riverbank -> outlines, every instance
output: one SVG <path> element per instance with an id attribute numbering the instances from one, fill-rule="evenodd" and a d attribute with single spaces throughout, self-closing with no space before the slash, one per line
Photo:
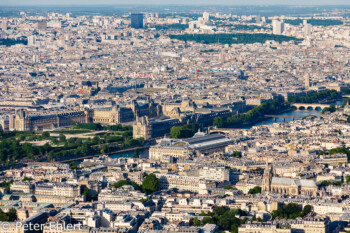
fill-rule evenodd
<path id="1" fill-rule="evenodd" d="M 58 161 L 56 162 L 63 163 L 69 163 L 74 161 L 78 161 L 86 159 L 90 159 L 94 157 L 98 157 L 102 155 L 106 155 L 111 156 L 118 154 L 126 153 L 127 152 L 131 152 L 137 150 L 145 150 L 150 148 L 150 145 L 146 145 L 148 146 L 134 147 L 125 149 L 108 153 L 98 154 L 91 155 L 80 157 L 73 158 L 66 160 Z"/>
<path id="2" fill-rule="evenodd" d="M 261 116 L 259 116 L 259 117 L 249 122 L 247 122 L 239 124 L 236 126 L 224 127 L 228 129 L 230 128 L 235 129 L 251 127 L 255 125 L 260 122 L 263 122 L 269 119 L 269 117 Z M 268 114 L 271 115 L 277 115 L 292 111 L 296 110 L 296 108 L 294 107 L 288 107 L 290 108 L 274 112 L 273 114 Z"/>
<path id="3" fill-rule="evenodd" d="M 283 118 L 282 116 L 280 117 L 278 116 L 274 118 L 268 118 L 268 119 L 257 122 L 254 124 L 243 128 L 250 128 L 253 126 L 263 125 L 261 124 L 269 125 L 275 123 L 286 123 L 292 121 L 293 121 L 293 116 L 306 117 L 312 115 L 319 117 L 321 116 L 321 111 L 317 110 L 310 110 L 306 109 L 302 110 L 294 109 L 295 110 L 288 111 L 283 113 Z M 330 104 L 334 104 L 337 106 L 341 106 L 344 102 L 344 98 L 342 99 L 337 99 L 327 103 Z M 275 114 L 277 115 L 281 115 L 281 113 L 279 114 Z M 299 119 L 301 118 L 296 118 Z"/>
<path id="4" fill-rule="evenodd" d="M 238 128 L 248 129 L 254 126 L 256 126 L 264 124 L 269 125 L 275 123 L 282 123 L 289 122 L 293 120 L 293 116 L 305 117 L 310 115 L 314 115 L 318 117 L 320 116 L 321 112 L 322 111 L 314 110 L 307 110 L 309 109 L 302 110 L 298 110 L 298 109 L 294 107 L 290 107 L 290 108 L 270 114 L 268 115 L 276 115 L 276 118 L 261 116 L 253 121 L 248 122 L 250 123 L 245 123 L 238 125 L 240 126 L 227 127 L 225 128 L 240 129 Z M 325 104 L 334 104 L 337 106 L 341 106 L 346 98 L 338 98 L 333 100 L 327 101 L 327 103 L 322 103 Z M 278 115 L 282 115 L 283 113 L 283 117 L 279 117 Z M 301 118 L 296 118 L 299 119 Z"/>

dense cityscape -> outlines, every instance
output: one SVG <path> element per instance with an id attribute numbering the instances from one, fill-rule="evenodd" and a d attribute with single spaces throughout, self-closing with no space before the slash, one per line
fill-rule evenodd
<path id="1" fill-rule="evenodd" d="M 350 233 L 350 6 L 228 6 L 136 5 L 132 6 L 0 6 L 0 233 L 267 233 Z"/>

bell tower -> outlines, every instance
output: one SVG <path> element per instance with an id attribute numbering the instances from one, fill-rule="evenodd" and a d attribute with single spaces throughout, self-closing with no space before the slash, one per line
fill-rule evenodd
<path id="1" fill-rule="evenodd" d="M 262 187 L 262 192 L 270 192 L 271 190 L 272 171 L 272 169 L 269 165 L 267 160 L 266 163 L 266 165 L 263 176 Z"/>

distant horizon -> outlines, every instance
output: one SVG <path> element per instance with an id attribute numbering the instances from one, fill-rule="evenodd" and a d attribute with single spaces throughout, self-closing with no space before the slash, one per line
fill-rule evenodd
<path id="1" fill-rule="evenodd" d="M 29 6 L 33 7 L 58 6 L 60 7 L 65 6 L 136 6 L 165 6 L 169 5 L 180 6 L 195 6 L 199 5 L 204 6 L 350 6 L 349 0 L 332 0 L 334 1 L 326 0 L 291 0 L 287 2 L 284 0 L 247 0 L 242 3 L 242 1 L 234 0 L 229 1 L 221 0 L 217 0 L 214 5 L 211 0 L 179 0 L 175 2 L 172 0 L 148 0 L 146 4 L 145 1 L 139 0 L 129 0 L 126 4 L 124 1 L 116 0 L 102 0 L 98 1 L 94 0 L 29 0 L 10 0 L 10 4 L 8 0 L 0 0 L 0 6 L 11 7 L 25 7 Z"/>
<path id="2" fill-rule="evenodd" d="M 345 6 L 350 6 L 350 2 L 349 4 L 342 4 L 336 5 L 332 4 L 326 5 L 328 4 L 277 4 L 279 5 L 273 4 L 244 4 L 240 5 L 236 4 L 229 5 L 231 4 L 140 4 L 136 3 L 132 4 L 110 4 L 106 3 L 98 4 L 93 3 L 89 4 L 51 4 L 29 5 L 24 5 L 26 4 L 18 5 L 2 5 L 0 2 L 0 6 L 5 7 L 42 7 L 51 6 L 49 7 L 56 6 L 62 7 L 71 6 L 77 7 L 82 6 L 125 6 L 123 7 L 130 6 L 199 6 L 197 5 L 206 6 L 234 6 L 232 7 L 238 6 L 236 7 L 253 6 L 261 7 L 268 6 L 277 6 L 275 7 L 282 6 L 304 7 L 326 6 L 334 7 Z"/>

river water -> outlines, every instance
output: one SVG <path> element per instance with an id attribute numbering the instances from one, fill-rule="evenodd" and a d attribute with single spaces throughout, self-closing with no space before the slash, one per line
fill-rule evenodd
<path id="1" fill-rule="evenodd" d="M 303 117 L 305 116 L 314 115 L 318 117 L 320 116 L 321 111 L 315 110 L 309 110 L 305 109 L 307 110 L 294 110 L 286 112 L 277 115 L 284 116 L 299 116 Z M 292 121 L 292 117 L 276 117 L 275 119 L 273 118 L 269 118 L 264 121 L 258 122 L 253 125 L 244 128 L 248 129 L 252 127 L 252 126 L 256 126 L 264 124 L 266 125 L 270 125 L 277 122 L 283 123 L 281 122 L 288 122 Z M 115 159 L 120 157 L 129 158 L 133 156 L 135 151 L 131 151 L 127 152 L 119 153 L 118 152 L 108 155 L 113 159 Z M 147 158 L 148 156 L 148 149 L 139 150 L 140 158 Z M 333 103 L 336 105 L 341 105 L 343 104 L 343 100 L 339 100 Z M 81 160 L 76 162 L 78 163 L 79 164 L 83 161 Z M 295 118 L 295 120 L 297 119 L 301 119 L 299 118 Z"/>
<path id="2" fill-rule="evenodd" d="M 134 150 L 132 151 L 125 152 L 121 153 L 118 153 L 118 152 L 110 154 L 109 157 L 113 159 L 120 158 L 120 157 L 129 158 L 133 156 L 135 152 Z M 148 149 L 141 149 L 143 150 L 139 150 L 139 154 L 140 158 L 147 158 L 148 156 Z"/>
<path id="3" fill-rule="evenodd" d="M 315 110 L 310 110 L 304 109 L 306 110 L 294 110 L 279 114 L 277 115 L 288 116 L 300 116 L 302 117 L 312 115 L 319 117 L 321 113 L 321 111 Z M 253 125 L 246 128 L 251 128 L 252 126 L 256 126 L 264 124 L 266 125 L 270 125 L 274 123 L 277 123 L 288 122 L 292 121 L 292 117 L 276 117 L 275 119 L 273 118 L 268 118 L 267 120 L 260 122 L 256 123 Z M 339 100 L 333 103 L 333 104 L 337 105 L 341 105 L 343 104 L 343 100 Z M 302 119 L 300 118 L 296 118 L 293 120 Z"/>

